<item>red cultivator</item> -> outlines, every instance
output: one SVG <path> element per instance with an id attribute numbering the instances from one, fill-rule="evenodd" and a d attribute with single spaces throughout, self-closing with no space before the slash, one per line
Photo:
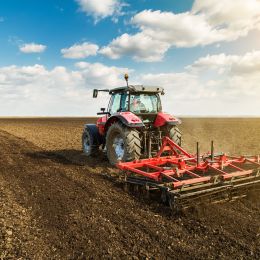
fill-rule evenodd
<path id="1" fill-rule="evenodd" d="M 235 200 L 236 198 L 246 196 L 247 189 L 260 185 L 260 169 L 259 156 L 248 156 L 234 157 L 223 154 L 214 154 L 213 141 L 211 147 L 211 152 L 200 157 L 198 142 L 197 145 L 197 153 L 195 156 L 190 154 L 167 137 L 164 137 L 162 146 L 156 157 L 128 162 L 121 162 L 117 164 L 118 168 L 124 171 L 126 180 L 125 182 L 145 186 L 147 191 L 154 190 L 161 191 L 162 198 L 164 202 L 169 202 L 170 206 L 175 209 L 187 207 L 197 202 L 202 202 L 209 201 L 216 202 L 226 200 Z"/>

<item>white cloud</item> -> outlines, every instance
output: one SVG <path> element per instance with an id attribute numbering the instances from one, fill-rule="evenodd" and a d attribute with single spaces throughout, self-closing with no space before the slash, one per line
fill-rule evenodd
<path id="1" fill-rule="evenodd" d="M 260 79 L 260 51 L 254 51 L 243 54 L 245 55 L 227 55 L 223 53 L 216 55 L 210 55 L 201 58 L 196 61 L 191 65 L 187 67 L 188 71 L 192 74 L 204 79 L 209 78 L 215 82 L 215 87 L 218 91 L 219 98 L 222 95 L 238 100 L 242 100 L 246 97 L 256 98 L 260 99 L 260 89 L 259 85 Z M 255 103 L 253 102 L 251 105 Z"/>
<path id="2" fill-rule="evenodd" d="M 101 105 L 97 105 L 92 98 L 92 88 L 111 88 L 123 85 L 124 83 L 123 77 L 124 73 L 129 72 L 127 68 L 110 67 L 99 63 L 92 64 L 82 62 L 76 64 L 77 70 L 69 70 L 62 66 L 58 66 L 50 70 L 41 65 L 27 66 L 20 67 L 14 65 L 0 68 L 0 94 L 1 98 L 0 107 L 0 115 L 80 115 L 95 115 Z M 104 105 L 108 103 L 109 97 L 100 95 L 99 103 Z"/>
<path id="3" fill-rule="evenodd" d="M 80 7 L 80 10 L 84 12 L 88 15 L 90 15 L 94 17 L 95 21 L 96 22 L 107 17 L 112 16 L 117 16 L 121 14 L 121 10 L 122 8 L 125 4 L 120 0 L 107 0 L 103 1 L 91 0 L 76 0 Z"/>
<path id="4" fill-rule="evenodd" d="M 160 61 L 165 53 L 169 47 L 169 44 L 160 41 L 154 40 L 149 36 L 145 35 L 141 33 L 139 33 L 132 36 L 128 34 L 124 34 L 117 38 L 112 41 L 110 45 L 105 47 L 101 49 L 99 53 L 100 53 L 112 59 L 117 59 L 124 55 L 131 56 L 135 60 L 148 61 L 146 62 Z"/>
<path id="5" fill-rule="evenodd" d="M 141 30 L 143 34 L 150 36 L 152 39 L 156 39 L 169 44 L 173 46 L 180 47 L 191 47 L 199 45 L 205 45 L 216 41 L 218 36 L 215 30 L 213 30 L 205 20 L 203 15 L 194 15 L 189 12 L 177 14 L 170 12 L 153 11 L 149 10 L 145 10 L 135 15 L 132 19 L 132 23 L 137 26 Z"/>
<path id="6" fill-rule="evenodd" d="M 178 114 L 192 115 L 190 114 L 204 115 L 260 115 L 260 88 L 259 84 L 260 80 L 260 51 L 254 51 L 239 55 L 227 55 L 223 53 L 216 55 L 210 55 L 200 58 L 191 65 L 187 67 L 185 72 L 179 73 L 171 73 L 149 74 L 141 75 L 139 80 L 145 84 L 160 85 L 166 88 L 166 94 L 163 98 L 165 110 L 174 111 Z"/>
<path id="7" fill-rule="evenodd" d="M 111 58 L 119 58 L 125 55 L 131 56 L 136 60 L 150 61 L 161 60 L 168 49 L 172 47 L 188 47 L 201 46 L 228 41 L 233 41 L 248 34 L 248 32 L 254 29 L 260 29 L 260 1 L 256 0 L 236 0 L 238 1 L 226 0 L 220 1 L 216 0 L 210 1 L 196 0 L 191 11 L 182 13 L 178 13 L 147 10 L 138 13 L 131 19 L 131 23 L 140 30 L 135 34 L 124 34 L 116 38 L 109 44 L 103 48 L 101 52 L 105 55 Z M 145 48 L 148 40 L 149 42 L 149 48 Z"/>
<path id="8" fill-rule="evenodd" d="M 260 4 L 259 0 L 246 0 L 248 1 L 240 0 L 233 1 L 231 0 L 224 0 L 220 1 L 216 0 L 209 1 L 199 0 L 195 0 L 192 10 L 193 13 L 204 13 L 206 17 L 205 18 L 212 27 L 216 26 L 219 31 L 223 34 L 223 37 L 231 39 L 246 35 L 249 31 L 255 28 L 260 28 Z"/>
<path id="9" fill-rule="evenodd" d="M 41 65 L 27 66 L 16 66 L 0 67 L 0 94 L 1 98 L 0 107 L 1 115 L 81 115 L 94 115 L 99 108 L 107 104 L 109 98 L 107 94 L 101 95 L 97 101 L 93 102 L 91 90 L 95 88 L 112 88 L 125 85 L 123 74 L 130 72 L 130 84 L 158 85 L 165 88 L 167 94 L 162 97 L 164 110 L 175 114 L 190 115 L 260 115 L 260 89 L 259 85 L 260 79 L 260 51 L 254 51 L 239 55 L 233 55 L 221 54 L 202 57 L 186 68 L 183 72 L 156 73 L 142 74 L 122 67 L 109 66 L 99 63 L 77 62 L 73 71 L 62 66 L 58 66 L 50 70 Z"/>
<path id="10" fill-rule="evenodd" d="M 81 44 L 75 44 L 72 46 L 71 47 L 62 49 L 61 52 L 64 58 L 75 59 L 80 59 L 85 58 L 89 56 L 93 56 L 96 55 L 99 48 L 98 45 L 89 43 L 87 42 L 85 42 Z"/>
<path id="11" fill-rule="evenodd" d="M 79 62 L 75 64 L 75 67 L 79 69 L 80 74 L 86 79 L 87 86 L 90 88 L 111 88 L 119 86 L 124 85 L 124 81 L 123 76 L 124 74 L 129 72 L 130 70 L 127 68 L 123 68 L 112 66 L 107 66 L 101 63 L 95 63 Z"/>
<path id="12" fill-rule="evenodd" d="M 45 51 L 47 47 L 47 46 L 41 44 L 31 43 L 26 43 L 28 44 L 24 44 L 20 46 L 19 47 L 20 51 L 24 53 L 41 53 Z"/>
<path id="13" fill-rule="evenodd" d="M 202 71 L 204 72 L 210 69 L 215 70 L 220 74 L 227 73 L 231 75 L 236 75 L 241 74 L 245 77 L 245 74 L 256 74 L 254 73 L 260 74 L 260 51 L 253 51 L 247 53 L 243 55 L 227 55 L 223 53 L 215 55 L 207 55 L 206 57 L 202 57 L 197 60 L 191 65 L 186 68 L 196 71 Z"/>
<path id="14" fill-rule="evenodd" d="M 170 72 L 172 73 L 146 74 L 140 76 L 140 81 L 144 83 L 142 84 L 161 86 L 165 87 L 166 94 L 165 99 L 169 101 L 172 100 L 183 100 L 185 99 L 190 101 L 203 98 L 211 98 L 216 96 L 216 91 L 207 90 L 200 81 L 198 76 L 190 73 L 184 72 L 180 73 L 176 73 Z"/>

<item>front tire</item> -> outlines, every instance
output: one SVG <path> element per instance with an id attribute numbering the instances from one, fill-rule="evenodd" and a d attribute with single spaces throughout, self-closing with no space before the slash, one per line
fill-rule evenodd
<path id="1" fill-rule="evenodd" d="M 109 161 L 112 165 L 116 165 L 119 161 L 123 161 L 123 162 L 136 160 L 140 158 L 141 154 L 141 141 L 139 132 L 135 129 L 130 128 L 123 126 L 119 121 L 110 126 L 107 132 L 106 138 L 106 142 L 107 156 Z"/>

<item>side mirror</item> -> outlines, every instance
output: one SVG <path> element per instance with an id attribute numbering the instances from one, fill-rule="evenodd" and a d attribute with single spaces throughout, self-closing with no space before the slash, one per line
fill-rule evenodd
<path id="1" fill-rule="evenodd" d="M 97 98 L 98 94 L 98 89 L 94 89 L 93 92 L 93 98 Z"/>
<path id="2" fill-rule="evenodd" d="M 105 108 L 101 108 L 100 110 L 104 113 L 105 112 Z"/>

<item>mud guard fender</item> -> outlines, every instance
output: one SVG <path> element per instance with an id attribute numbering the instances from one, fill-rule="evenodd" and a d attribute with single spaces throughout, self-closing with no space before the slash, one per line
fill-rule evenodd
<path id="1" fill-rule="evenodd" d="M 154 122 L 154 126 L 156 127 L 160 127 L 166 125 L 177 125 L 181 124 L 181 120 L 167 113 L 159 112 L 157 115 L 157 116 Z"/>
<path id="2" fill-rule="evenodd" d="M 120 112 L 110 117 L 106 123 L 105 129 L 107 130 L 108 127 L 114 122 L 120 121 L 121 122 L 128 127 L 137 128 L 144 127 L 144 125 L 141 119 L 137 116 L 131 112 Z"/>

